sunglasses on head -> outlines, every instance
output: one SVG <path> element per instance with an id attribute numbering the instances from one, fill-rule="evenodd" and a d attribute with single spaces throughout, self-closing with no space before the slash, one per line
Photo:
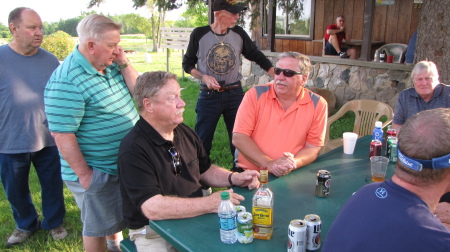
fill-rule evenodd
<path id="1" fill-rule="evenodd" d="M 180 155 L 178 151 L 173 147 L 170 147 L 168 151 L 170 154 L 172 158 L 172 164 L 174 169 L 174 173 L 177 177 L 181 172 L 181 168 Z"/>
<path id="2" fill-rule="evenodd" d="M 286 77 L 292 77 L 297 74 L 302 74 L 304 73 L 294 71 L 289 69 L 274 68 L 274 72 L 276 75 L 280 75 L 281 72 L 283 72 L 283 75 Z"/>

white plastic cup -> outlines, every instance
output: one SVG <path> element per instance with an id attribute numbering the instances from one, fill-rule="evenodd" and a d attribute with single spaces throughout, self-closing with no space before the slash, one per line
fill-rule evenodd
<path id="1" fill-rule="evenodd" d="M 358 136 L 356 133 L 350 132 L 347 132 L 343 133 L 343 139 L 344 153 L 347 154 L 353 154 L 356 143 Z"/>

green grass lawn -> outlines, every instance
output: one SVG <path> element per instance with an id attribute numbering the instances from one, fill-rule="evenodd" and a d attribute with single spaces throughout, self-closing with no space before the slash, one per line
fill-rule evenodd
<path id="1" fill-rule="evenodd" d="M 35 233 L 28 241 L 23 244 L 9 248 L 5 247 L 5 242 L 15 227 L 8 201 L 7 201 L 3 190 L 0 190 L 0 251 L 83 251 L 81 228 L 81 223 L 78 209 L 71 193 L 66 187 L 64 189 L 66 208 L 67 212 L 64 225 L 69 234 L 67 238 L 61 241 L 52 241 L 50 235 L 46 232 L 42 230 Z M 135 50 L 136 54 L 129 54 L 128 56 L 133 65 L 139 72 L 143 72 L 161 70 L 166 71 L 166 52 L 152 53 L 147 51 L 152 48 L 150 40 L 133 38 L 129 39 L 123 39 L 121 44 L 125 50 Z M 231 168 L 232 164 L 232 158 L 229 151 L 229 146 L 227 132 L 222 119 L 220 121 L 216 131 L 211 152 L 211 156 L 212 162 L 222 167 Z M 186 103 L 186 109 L 184 115 L 185 123 L 193 129 L 195 122 L 195 107 L 199 91 L 197 82 L 185 78 L 179 80 L 180 84 L 184 89 L 182 92 L 183 99 Z M 333 138 L 342 136 L 342 132 L 351 131 L 354 119 L 354 115 L 348 114 L 334 126 L 333 124 L 332 134 Z M 34 168 L 30 175 L 30 186 L 33 200 L 39 213 L 41 214 L 40 186 Z M 181 51 L 172 51 L 170 57 L 169 70 L 181 77 Z M 146 62 L 146 58 L 151 58 L 150 62 Z M 216 225 L 216 223 L 211 223 L 211 225 Z"/>

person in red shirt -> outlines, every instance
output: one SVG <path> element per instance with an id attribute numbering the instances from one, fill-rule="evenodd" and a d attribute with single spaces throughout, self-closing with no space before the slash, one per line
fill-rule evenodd
<path id="1" fill-rule="evenodd" d="M 341 15 L 336 18 L 336 24 L 328 25 L 326 31 L 324 35 L 325 45 L 324 52 L 325 50 L 325 55 L 339 55 L 340 58 L 345 58 L 356 59 L 357 53 L 356 49 L 352 48 L 342 48 L 342 43 L 343 39 L 350 41 L 350 37 L 346 35 L 345 29 L 345 25 L 344 27 L 345 20 L 344 16 Z"/>

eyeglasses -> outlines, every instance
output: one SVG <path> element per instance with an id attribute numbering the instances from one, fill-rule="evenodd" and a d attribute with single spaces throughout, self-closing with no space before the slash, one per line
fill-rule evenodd
<path id="1" fill-rule="evenodd" d="M 302 74 L 304 73 L 294 71 L 289 69 L 274 68 L 274 72 L 276 75 L 280 75 L 281 72 L 283 72 L 283 75 L 286 77 L 292 77 L 296 74 Z"/>
<path id="2" fill-rule="evenodd" d="M 173 147 L 170 147 L 168 151 L 170 154 L 172 158 L 172 164 L 174 168 L 174 173 L 177 177 L 181 172 L 181 169 L 180 156 L 179 152 Z"/>

